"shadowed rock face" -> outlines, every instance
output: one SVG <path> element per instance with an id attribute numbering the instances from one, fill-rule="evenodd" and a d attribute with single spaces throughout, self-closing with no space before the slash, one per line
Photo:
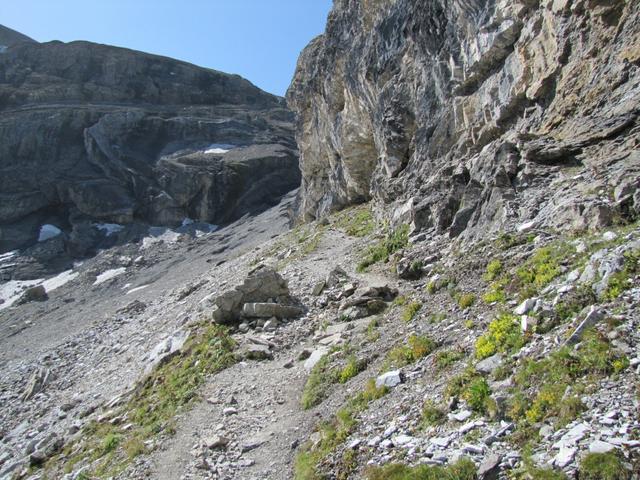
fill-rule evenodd
<path id="1" fill-rule="evenodd" d="M 479 237 L 524 222 L 555 227 L 586 228 L 605 225 L 618 214 L 637 214 L 640 208 L 638 156 L 634 153 L 638 140 L 638 108 L 640 97 L 640 4 L 634 1 L 568 0 L 335 0 L 324 34 L 311 42 L 302 53 L 286 99 L 298 116 L 297 133 L 302 177 L 299 211 L 303 219 L 312 219 L 348 205 L 372 199 L 390 205 L 395 220 L 456 235 Z M 624 181 L 626 194 L 607 196 Z"/>
<path id="2" fill-rule="evenodd" d="M 36 240 L 41 224 L 53 224 L 69 232 L 89 222 L 140 223 L 174 226 L 186 218 L 217 224 L 225 223 L 275 204 L 283 194 L 298 186 L 300 177 L 293 135 L 292 117 L 281 98 L 265 93 L 237 75 L 229 75 L 167 58 L 114 47 L 83 42 L 41 44 L 24 40 L 3 28 L 0 39 L 15 38 L 0 55 L 0 252 L 28 245 Z"/>

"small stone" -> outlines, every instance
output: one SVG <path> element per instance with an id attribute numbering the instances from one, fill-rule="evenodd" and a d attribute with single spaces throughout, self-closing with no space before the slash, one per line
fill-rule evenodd
<path id="1" fill-rule="evenodd" d="M 305 361 L 304 368 L 308 371 L 312 370 L 313 368 L 328 351 L 328 349 L 324 347 L 320 347 L 312 352 Z"/>
<path id="2" fill-rule="evenodd" d="M 484 451 L 484 447 L 483 447 L 479 445 L 474 445 L 468 444 L 463 446 L 463 450 L 465 453 L 477 455 L 481 455 Z"/>
<path id="3" fill-rule="evenodd" d="M 483 360 L 477 363 L 475 367 L 477 371 L 481 373 L 490 374 L 503 364 L 503 360 L 502 356 L 498 353 Z"/>
<path id="4" fill-rule="evenodd" d="M 537 302 L 538 298 L 529 298 L 521 303 L 514 311 L 515 315 L 523 315 L 527 313 L 532 310 L 535 306 Z"/>
<path id="5" fill-rule="evenodd" d="M 497 477 L 499 470 L 499 466 L 502 460 L 502 456 L 495 454 L 489 454 L 483 461 L 478 469 L 477 474 L 479 480 L 491 480 Z"/>
<path id="6" fill-rule="evenodd" d="M 321 280 L 315 284 L 312 290 L 312 295 L 314 296 L 318 296 L 322 293 L 326 286 L 326 282 L 325 280 Z"/>
<path id="7" fill-rule="evenodd" d="M 610 443 L 598 440 L 596 440 L 589 445 L 589 453 L 607 453 L 615 449 L 615 446 Z"/>
<path id="8" fill-rule="evenodd" d="M 255 449 L 267 442 L 267 438 L 261 437 L 256 437 L 243 441 L 240 446 L 242 454 L 247 452 Z"/>
<path id="9" fill-rule="evenodd" d="M 451 437 L 434 437 L 430 439 L 430 442 L 435 445 L 442 448 L 447 448 L 449 444 L 450 444 L 452 440 Z"/>
<path id="10" fill-rule="evenodd" d="M 204 439 L 203 443 L 207 448 L 212 449 L 222 448 L 226 446 L 229 442 L 228 438 L 221 436 L 215 435 Z"/>
<path id="11" fill-rule="evenodd" d="M 403 446 L 408 444 L 415 440 L 414 437 L 413 437 L 406 435 L 397 435 L 392 438 L 392 441 L 394 445 L 399 446 Z"/>
<path id="12" fill-rule="evenodd" d="M 610 241 L 614 240 L 619 237 L 618 236 L 615 232 L 611 231 L 606 231 L 602 236 L 603 240 L 606 241 Z"/>
<path id="13" fill-rule="evenodd" d="M 348 444 L 348 448 L 352 450 L 353 450 L 357 449 L 362 442 L 362 440 L 360 439 L 354 439 Z"/>
<path id="14" fill-rule="evenodd" d="M 292 368 L 294 365 L 294 361 L 295 360 L 291 359 L 289 360 L 283 364 L 283 368 L 288 369 Z"/>
<path id="15" fill-rule="evenodd" d="M 577 448 L 562 446 L 559 452 L 554 459 L 554 463 L 558 468 L 563 468 L 570 464 L 573 460 L 577 452 Z"/>
<path id="16" fill-rule="evenodd" d="M 384 386 L 391 388 L 395 387 L 403 382 L 403 376 L 400 370 L 393 370 L 385 373 L 377 377 L 376 382 L 376 388 L 380 388 Z"/>
<path id="17" fill-rule="evenodd" d="M 573 345 L 577 343 L 581 340 L 583 335 L 586 330 L 594 326 L 604 318 L 603 312 L 595 306 L 591 306 L 587 314 L 582 322 L 578 326 L 564 344 L 569 345 Z"/>
<path id="18" fill-rule="evenodd" d="M 223 415 L 227 416 L 234 415 L 238 413 L 236 408 L 232 407 L 228 407 L 224 409 L 223 410 Z"/>
<path id="19" fill-rule="evenodd" d="M 455 420 L 459 422 L 462 422 L 468 419 L 472 414 L 472 412 L 468 410 L 462 410 L 462 411 L 452 414 L 453 413 L 448 414 L 448 418 L 451 420 Z"/>
<path id="20" fill-rule="evenodd" d="M 393 443 L 390 439 L 386 439 L 381 442 L 380 443 L 379 445 L 381 448 L 388 449 L 393 447 Z"/>

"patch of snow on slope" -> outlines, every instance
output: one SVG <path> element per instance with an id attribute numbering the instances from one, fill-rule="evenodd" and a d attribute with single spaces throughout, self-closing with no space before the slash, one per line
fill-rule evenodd
<path id="1" fill-rule="evenodd" d="M 236 147 L 234 146 L 236 145 L 224 144 L 211 144 L 204 152 L 204 153 L 209 154 L 223 154 Z"/>
<path id="2" fill-rule="evenodd" d="M 125 267 L 121 267 L 119 268 L 107 270 L 97 276 L 94 285 L 98 285 L 103 283 L 114 278 L 123 274 L 127 271 Z"/>
<path id="3" fill-rule="evenodd" d="M 162 242 L 168 244 L 176 243 L 181 234 L 165 227 L 149 227 L 149 236 L 143 238 L 141 249 L 146 249 L 158 243 Z"/>
<path id="4" fill-rule="evenodd" d="M 133 288 L 126 292 L 126 295 L 128 295 L 144 289 L 145 289 L 151 285 L 147 284 L 145 285 L 143 285 Z"/>
<path id="5" fill-rule="evenodd" d="M 0 310 L 10 307 L 16 302 L 27 288 L 41 284 L 44 279 L 37 279 L 35 280 L 25 280 L 27 281 L 12 280 L 0 285 L 0 299 L 5 302 L 0 303 Z"/>
<path id="6" fill-rule="evenodd" d="M 13 250 L 15 251 L 10 251 L 3 254 L 0 254 L 0 263 L 4 263 L 7 261 L 8 261 L 14 257 L 18 254 L 18 250 Z"/>
<path id="7" fill-rule="evenodd" d="M 78 277 L 79 273 L 72 270 L 68 270 L 63 272 L 62 272 L 56 276 L 46 280 L 42 283 L 47 293 L 52 291 L 62 286 Z"/>
<path id="8" fill-rule="evenodd" d="M 38 242 L 42 242 L 48 240 L 57 236 L 63 232 L 59 228 L 54 225 L 48 224 L 44 224 L 40 229 L 39 235 Z"/>

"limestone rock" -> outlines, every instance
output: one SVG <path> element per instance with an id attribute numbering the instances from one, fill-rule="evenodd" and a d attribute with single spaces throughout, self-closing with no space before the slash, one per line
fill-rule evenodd
<path id="1" fill-rule="evenodd" d="M 432 228 L 451 237 L 482 239 L 509 226 L 523 233 L 531 228 L 594 229 L 610 225 L 617 214 L 634 217 L 638 204 L 638 156 L 633 142 L 638 141 L 639 70 L 628 66 L 638 58 L 630 46 L 640 33 L 639 6 L 624 0 L 596 8 L 608 14 L 595 14 L 590 1 L 560 2 L 461 0 L 420 0 L 370 1 L 336 0 L 325 31 L 302 51 L 287 96 L 288 105 L 298 114 L 297 132 L 302 180 L 298 213 L 304 219 L 319 218 L 336 209 L 371 199 L 388 206 L 390 225 L 408 224 L 411 233 Z M 597 182 L 614 193 L 615 204 L 591 194 Z M 590 166 L 567 179 L 567 167 Z M 597 177 L 586 171 L 597 167 Z M 616 166 L 610 159 L 621 159 Z"/>
<path id="2" fill-rule="evenodd" d="M 392 388 L 400 384 L 404 381 L 404 377 L 401 371 L 395 370 L 384 373 L 376 378 L 376 387 L 379 388 L 384 386 Z"/>

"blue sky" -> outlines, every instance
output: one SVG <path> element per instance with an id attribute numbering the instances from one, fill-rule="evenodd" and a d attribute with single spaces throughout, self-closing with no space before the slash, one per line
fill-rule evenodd
<path id="1" fill-rule="evenodd" d="M 42 42 L 53 40 L 86 40 L 120 46 L 167 56 L 223 71 L 242 75 L 264 90 L 280 95 L 284 94 L 293 74 L 297 57 L 304 46 L 314 37 L 323 32 L 327 16 L 332 4 L 330 0 L 73 0 L 0 0 L 0 23 Z"/>

